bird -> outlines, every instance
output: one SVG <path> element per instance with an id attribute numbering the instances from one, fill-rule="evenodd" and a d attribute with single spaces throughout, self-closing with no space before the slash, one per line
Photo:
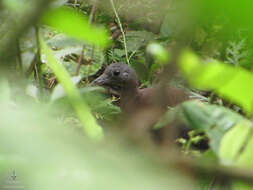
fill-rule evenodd
<path id="1" fill-rule="evenodd" d="M 159 107 L 166 112 L 168 106 L 173 107 L 189 99 L 189 94 L 183 89 L 170 86 L 166 86 L 166 89 L 160 89 L 157 87 L 145 88 L 139 89 L 139 82 L 138 77 L 134 69 L 129 65 L 122 62 L 117 62 L 109 65 L 105 70 L 103 74 L 92 82 L 91 85 L 96 85 L 101 86 L 107 88 L 112 95 L 120 96 L 120 101 L 119 105 L 121 109 L 124 113 L 128 114 L 136 112 L 140 110 L 145 110 L 150 108 Z"/>
<path id="2" fill-rule="evenodd" d="M 95 85 L 104 87 L 109 90 L 110 94 L 120 97 L 119 105 L 122 111 L 125 115 L 125 125 L 129 130 L 133 134 L 138 138 L 147 132 L 155 143 L 161 145 L 167 145 L 179 138 L 189 138 L 188 133 L 190 130 L 186 123 L 177 118 L 173 119 L 162 128 L 154 131 L 153 127 L 164 115 L 165 117 L 169 107 L 175 107 L 181 103 L 191 99 L 191 93 L 181 88 L 171 86 L 167 86 L 163 88 L 155 87 L 146 88 L 140 89 L 138 77 L 134 69 L 130 66 L 122 62 L 117 62 L 109 65 L 99 77 L 92 81 L 91 85 Z"/>

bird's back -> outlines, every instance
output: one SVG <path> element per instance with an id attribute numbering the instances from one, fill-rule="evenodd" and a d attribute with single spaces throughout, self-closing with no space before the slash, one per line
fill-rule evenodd
<path id="1" fill-rule="evenodd" d="M 135 112 L 148 109 L 159 107 L 166 110 L 168 106 L 173 107 L 189 99 L 189 94 L 188 96 L 187 92 L 182 89 L 174 87 L 166 87 L 165 89 L 151 88 L 137 89 L 139 90 L 135 93 L 137 94 L 133 94 L 128 98 L 122 99 L 121 107 L 123 111 L 128 112 Z"/>

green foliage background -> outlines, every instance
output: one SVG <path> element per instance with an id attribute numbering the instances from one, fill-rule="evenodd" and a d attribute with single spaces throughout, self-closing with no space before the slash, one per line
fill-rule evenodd
<path id="1" fill-rule="evenodd" d="M 0 171 L 0 189 L 8 188 L 10 175 L 17 172 L 18 186 L 27 189 L 171 189 L 201 189 L 220 189 L 243 190 L 253 189 L 252 182 L 253 152 L 252 119 L 253 107 L 252 84 L 253 80 L 252 69 L 252 4 L 251 0 L 233 1 L 181 1 L 145 0 L 134 2 L 130 0 L 122 1 L 48 0 L 3 0 L 0 4 L 0 90 L 0 105 L 1 109 L 0 122 L 1 139 L 0 160 L 2 164 Z M 169 159 L 157 153 L 156 147 L 143 146 L 126 138 L 121 132 L 121 111 L 115 104 L 115 97 L 108 96 L 103 88 L 89 87 L 90 82 L 100 74 L 102 68 L 114 62 L 128 62 L 137 72 L 142 87 L 150 87 L 155 85 L 159 78 L 166 78 L 165 82 L 188 89 L 197 100 L 185 102 L 175 108 L 171 108 L 157 124 L 153 130 L 159 130 L 176 119 L 181 121 L 194 131 L 189 132 L 190 139 L 176 139 L 181 145 L 179 157 L 172 149 L 166 149 Z M 208 137 L 210 147 L 204 152 L 194 149 L 193 145 Z M 180 72 L 166 72 L 174 70 L 176 66 Z M 112 6 L 116 9 L 116 17 Z M 187 159 L 180 162 L 181 157 Z M 194 158 L 191 162 L 185 161 Z"/>

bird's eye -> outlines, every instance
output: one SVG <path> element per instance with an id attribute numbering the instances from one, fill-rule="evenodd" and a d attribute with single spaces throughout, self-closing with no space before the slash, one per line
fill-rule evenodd
<path id="1" fill-rule="evenodd" d="M 113 76 L 119 76 L 120 72 L 119 70 L 115 70 L 114 72 L 113 70 Z"/>

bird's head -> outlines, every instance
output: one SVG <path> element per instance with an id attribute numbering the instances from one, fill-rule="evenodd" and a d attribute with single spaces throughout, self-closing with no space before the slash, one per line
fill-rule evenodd
<path id="1" fill-rule="evenodd" d="M 102 86 L 109 89 L 112 92 L 117 95 L 119 95 L 124 91 L 129 91 L 137 89 L 138 85 L 138 78 L 136 72 L 129 65 L 119 62 L 118 63 L 114 63 L 108 66 L 102 75 L 93 81 L 91 84 L 94 85 Z"/>

